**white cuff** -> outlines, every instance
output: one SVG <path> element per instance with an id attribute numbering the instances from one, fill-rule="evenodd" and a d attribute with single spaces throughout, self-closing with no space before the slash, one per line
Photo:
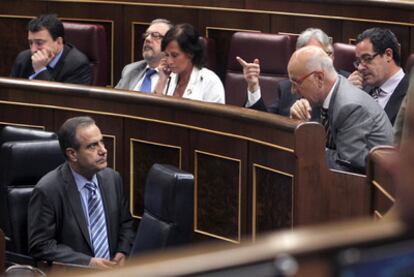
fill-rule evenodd
<path id="1" fill-rule="evenodd" d="M 253 92 L 247 91 L 247 101 L 245 105 L 245 107 L 249 108 L 250 107 L 254 105 L 261 97 L 261 92 L 260 87 L 255 91 Z"/>

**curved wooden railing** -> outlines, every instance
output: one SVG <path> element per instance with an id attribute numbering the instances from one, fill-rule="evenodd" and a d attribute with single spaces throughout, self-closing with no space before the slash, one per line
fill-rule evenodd
<path id="1" fill-rule="evenodd" d="M 138 219 L 143 212 L 145 180 L 148 171 L 154 162 L 173 164 L 195 175 L 195 221 L 194 230 L 199 236 L 238 243 L 245 239 L 254 240 L 257 233 L 365 215 L 369 214 L 370 192 L 364 176 L 327 170 L 324 153 L 324 129 L 319 123 L 304 123 L 275 115 L 237 107 L 102 88 L 6 78 L 0 78 L 0 125 L 12 124 L 55 131 L 69 117 L 86 114 L 94 117 L 102 131 L 109 153 L 109 164 L 123 175 L 125 187 L 130 196 L 132 214 Z"/>

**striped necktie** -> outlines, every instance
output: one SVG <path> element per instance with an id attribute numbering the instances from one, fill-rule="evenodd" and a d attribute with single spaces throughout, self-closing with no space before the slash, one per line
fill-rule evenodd
<path id="1" fill-rule="evenodd" d="M 140 87 L 140 91 L 142 92 L 146 92 L 148 93 L 152 92 L 152 89 L 151 76 L 155 74 L 156 72 L 156 70 L 154 69 L 148 68 L 145 74 L 145 76 L 142 83 Z"/>
<path id="2" fill-rule="evenodd" d="M 321 108 L 320 112 L 321 120 L 321 124 L 324 126 L 326 134 L 326 147 L 330 149 L 336 149 L 335 144 L 333 141 L 333 139 L 330 127 L 328 113 L 328 109 L 322 108 Z"/>
<path id="3" fill-rule="evenodd" d="M 94 257 L 104 258 L 109 260 L 110 258 L 109 248 L 107 234 L 106 222 L 105 217 L 105 213 L 103 208 L 103 204 L 99 196 L 96 191 L 98 187 L 93 183 L 86 183 L 85 186 L 88 190 L 88 201 L 89 227 L 93 247 L 94 249 Z"/>

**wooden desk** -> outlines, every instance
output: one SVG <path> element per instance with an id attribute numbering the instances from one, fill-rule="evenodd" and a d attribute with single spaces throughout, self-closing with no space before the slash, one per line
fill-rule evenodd
<path id="1" fill-rule="evenodd" d="M 109 164 L 121 173 L 124 179 L 125 190 L 130 194 L 131 213 L 138 218 L 143 214 L 146 173 L 154 162 L 167 163 L 175 165 L 195 175 L 195 233 L 204 238 L 211 238 L 234 243 L 255 240 L 257 233 L 361 216 L 369 214 L 370 192 L 364 176 L 328 170 L 325 162 L 324 147 L 324 129 L 319 123 L 303 123 L 275 115 L 237 107 L 116 90 L 45 82 L 0 78 L 0 124 L 15 124 L 55 131 L 69 116 L 88 115 L 94 117 L 102 131 L 109 153 Z"/>

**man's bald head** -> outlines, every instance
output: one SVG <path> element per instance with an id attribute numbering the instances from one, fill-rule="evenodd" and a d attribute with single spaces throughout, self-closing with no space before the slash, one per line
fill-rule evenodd
<path id="1" fill-rule="evenodd" d="M 288 72 L 290 72 L 289 68 L 292 66 L 298 66 L 304 70 L 308 71 L 308 72 L 316 70 L 322 71 L 321 70 L 328 72 L 326 73 L 335 74 L 336 72 L 333 66 L 333 62 L 322 48 L 314 46 L 306 46 L 301 48 L 294 52 L 289 62 L 288 67 Z"/>
<path id="2" fill-rule="evenodd" d="M 317 104 L 323 102 L 337 78 L 337 74 L 333 66 L 332 59 L 320 47 L 312 46 L 306 46 L 295 51 L 290 60 L 288 66 L 289 77 L 292 82 L 292 93 L 298 93 L 312 103 L 310 104 Z"/>

